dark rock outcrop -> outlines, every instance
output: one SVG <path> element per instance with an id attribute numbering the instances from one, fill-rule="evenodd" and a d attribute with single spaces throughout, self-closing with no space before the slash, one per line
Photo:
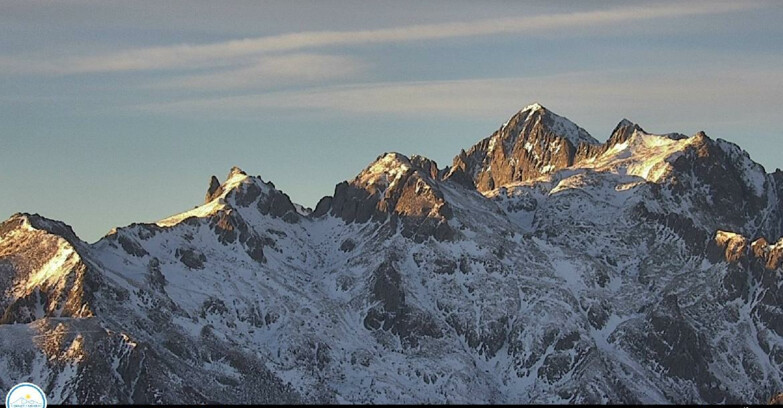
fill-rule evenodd
<path id="1" fill-rule="evenodd" d="M 206 256 L 198 250 L 191 248 L 180 248 L 175 251 L 175 256 L 186 266 L 191 269 L 203 269 L 206 261 Z"/>
<path id="2" fill-rule="evenodd" d="M 442 337 L 442 331 L 433 318 L 429 314 L 406 303 L 406 297 L 401 274 L 397 271 L 392 261 L 386 260 L 374 272 L 371 278 L 371 299 L 380 305 L 371 308 L 365 317 L 364 322 L 365 328 L 369 330 L 380 330 L 389 331 L 399 337 L 403 345 L 410 347 L 416 347 L 423 336 L 438 338 Z"/>
<path id="3" fill-rule="evenodd" d="M 210 226 L 218 237 L 218 240 L 224 245 L 229 245 L 237 242 L 243 246 L 247 254 L 254 260 L 260 263 L 267 262 L 264 253 L 264 246 L 275 243 L 271 238 L 259 236 L 246 222 L 237 211 L 231 210 L 225 210 L 217 213 L 210 218 Z"/>
<path id="4" fill-rule="evenodd" d="M 694 327 L 688 316 L 684 314 L 679 305 L 679 301 L 676 295 L 667 295 L 660 304 L 648 313 L 645 319 L 647 330 L 641 330 L 642 336 L 638 341 L 628 342 L 637 352 L 658 363 L 669 376 L 689 381 L 694 383 L 701 398 L 712 403 L 718 403 L 726 398 L 720 390 L 711 385 L 717 383 L 710 370 L 710 365 L 713 359 L 707 339 Z"/>
<path id="5" fill-rule="evenodd" d="M 630 139 L 634 132 L 644 132 L 644 130 L 638 125 L 624 118 L 615 128 L 612 133 L 606 144 L 606 145 L 613 146 L 617 144 L 625 142 Z"/>
<path id="6" fill-rule="evenodd" d="M 317 218 L 321 217 L 325 215 L 331 210 L 333 198 L 330 196 L 326 196 L 321 198 L 317 204 L 312 214 L 313 217 Z"/>
<path id="7" fill-rule="evenodd" d="M 221 184 L 217 177 L 213 175 L 210 180 L 210 182 L 205 198 L 205 202 L 209 202 L 213 200 L 222 194 Z"/>

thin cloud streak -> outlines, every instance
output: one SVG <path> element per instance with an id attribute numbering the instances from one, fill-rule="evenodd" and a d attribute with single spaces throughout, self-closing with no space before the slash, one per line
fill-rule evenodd
<path id="1" fill-rule="evenodd" d="M 525 34 L 532 35 L 556 31 L 570 31 L 596 27 L 602 28 L 612 25 L 629 24 L 648 20 L 725 13 L 757 8 L 766 3 L 746 2 L 705 2 L 694 4 L 673 4 L 621 7 L 597 11 L 529 16 L 524 17 L 418 25 L 373 30 L 304 32 L 238 40 L 202 45 L 183 45 L 147 48 L 96 56 L 70 58 L 59 61 L 46 61 L 4 57 L 0 61 L 0 68 L 7 73 L 67 74 L 225 67 L 243 63 L 261 54 L 288 52 L 311 48 L 356 45 L 394 43 L 511 34 Z"/>
<path id="2" fill-rule="evenodd" d="M 211 90 L 234 89 L 251 89 L 255 87 L 279 86 L 305 82 L 309 83 L 330 80 L 353 78 L 366 71 L 369 64 L 356 58 L 345 56 L 299 53 L 282 55 L 266 56 L 259 58 L 250 65 L 203 74 L 185 76 L 150 85 L 152 88 L 163 89 L 177 88 Z"/>
<path id="3" fill-rule="evenodd" d="M 232 115 L 256 117 L 263 113 L 287 111 L 299 114 L 319 111 L 355 115 L 397 115 L 407 117 L 451 117 L 480 119 L 497 118 L 536 100 L 565 112 L 581 112 L 588 116 L 597 109 L 620 113 L 627 112 L 659 113 L 673 120 L 693 121 L 695 115 L 711 121 L 721 121 L 730 116 L 733 121 L 750 121 L 783 109 L 778 90 L 768 84 L 783 82 L 783 73 L 770 70 L 734 70 L 727 68 L 664 75 L 630 76 L 607 71 L 571 73 L 538 77 L 368 84 L 215 98 L 196 99 L 136 106 L 137 111 L 173 115 Z"/>

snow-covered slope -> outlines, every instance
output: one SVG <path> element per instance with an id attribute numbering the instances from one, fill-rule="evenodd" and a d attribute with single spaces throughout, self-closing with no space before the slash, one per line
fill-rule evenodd
<path id="1" fill-rule="evenodd" d="M 76 403 L 269 402 L 374 403 L 611 403 L 759 403 L 783 388 L 783 295 L 780 290 L 783 256 L 780 175 L 766 173 L 737 146 L 703 135 L 653 135 L 624 119 L 605 144 L 598 143 L 577 126 L 537 105 L 531 105 L 445 170 L 424 157 L 385 153 L 309 211 L 294 203 L 273 184 L 234 168 L 223 182 L 213 177 L 201 207 L 155 222 L 118 228 L 92 246 L 80 241 L 65 224 L 19 213 L 0 225 L 0 390 L 26 380 L 43 386 L 52 402 Z"/>

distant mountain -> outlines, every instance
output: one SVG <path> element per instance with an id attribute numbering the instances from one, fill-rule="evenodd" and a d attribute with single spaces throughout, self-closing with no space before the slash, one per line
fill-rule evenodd
<path id="1" fill-rule="evenodd" d="M 737 145 L 705 135 L 651 134 L 623 119 L 604 144 L 568 120 L 535 103 L 521 110 L 489 137 L 455 157 L 452 166 L 441 169 L 429 158 L 391 153 L 381 155 L 353 179 L 339 184 L 311 210 L 294 203 L 271 183 L 234 168 L 223 182 L 212 176 L 203 205 L 163 220 L 117 228 L 93 245 L 81 241 L 66 224 L 37 215 L 15 214 L 0 226 L 0 393 L 21 381 L 40 384 L 52 403 L 552 403 L 760 403 L 783 389 L 783 172 L 768 173 Z"/>

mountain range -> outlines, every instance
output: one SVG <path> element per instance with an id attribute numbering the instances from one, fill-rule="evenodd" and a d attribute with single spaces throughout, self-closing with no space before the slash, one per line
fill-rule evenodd
<path id="1" fill-rule="evenodd" d="M 80 240 L 68 225 L 36 214 L 17 213 L 0 225 L 0 394 L 22 381 L 41 385 L 52 404 L 138 403 L 759 403 L 783 389 L 783 171 L 768 172 L 737 145 L 704 134 L 652 134 L 624 118 L 603 144 L 574 123 L 534 103 L 518 112 L 488 137 L 458 154 L 445 169 L 423 156 L 383 153 L 351 180 L 341 182 L 311 210 L 297 204 L 271 182 L 233 167 L 224 181 L 212 176 L 202 205 L 162 220 L 117 228 L 92 245 Z"/>

